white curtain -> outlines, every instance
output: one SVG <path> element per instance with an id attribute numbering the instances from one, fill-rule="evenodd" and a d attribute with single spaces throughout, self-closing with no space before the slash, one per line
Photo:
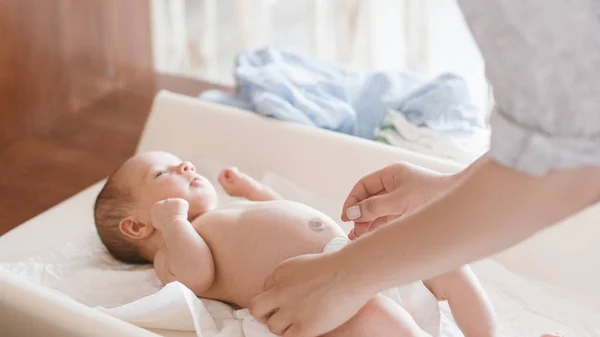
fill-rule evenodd
<path id="1" fill-rule="evenodd" d="M 268 44 L 293 49 L 350 67 L 363 69 L 413 71 L 430 78 L 444 72 L 453 72 L 465 77 L 476 103 L 482 108 L 488 110 L 490 104 L 489 91 L 485 78 L 483 61 L 455 0 L 153 0 L 153 20 L 155 65 L 158 71 L 194 76 L 226 84 L 233 84 L 232 71 L 234 58 L 240 51 Z"/>

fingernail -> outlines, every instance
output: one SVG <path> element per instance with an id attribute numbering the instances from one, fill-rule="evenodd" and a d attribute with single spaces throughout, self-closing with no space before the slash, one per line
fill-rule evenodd
<path id="1" fill-rule="evenodd" d="M 361 217 L 360 207 L 357 205 L 356 205 L 347 209 L 346 213 L 347 217 L 351 220 L 355 220 Z"/>

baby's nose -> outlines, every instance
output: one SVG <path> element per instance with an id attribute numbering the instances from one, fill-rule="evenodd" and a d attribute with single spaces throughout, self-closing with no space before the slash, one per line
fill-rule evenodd
<path id="1" fill-rule="evenodd" d="M 194 166 L 191 162 L 185 161 L 180 165 L 180 169 L 182 172 L 186 172 L 190 171 L 193 172 L 195 171 L 195 167 Z"/>

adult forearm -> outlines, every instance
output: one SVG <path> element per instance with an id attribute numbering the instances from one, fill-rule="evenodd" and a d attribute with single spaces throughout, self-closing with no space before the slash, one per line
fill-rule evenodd
<path id="1" fill-rule="evenodd" d="M 423 209 L 405 218 L 401 218 L 356 241 L 338 253 L 340 263 L 344 263 L 352 278 L 362 287 L 372 287 L 370 291 L 376 292 L 395 286 L 429 278 L 505 249 L 525 239 L 545 227 L 597 201 L 600 184 L 600 168 L 589 168 L 555 172 L 543 177 L 530 176 L 502 166 L 482 156 L 479 168 L 466 175 L 462 182 L 447 194 Z"/>
<path id="2" fill-rule="evenodd" d="M 490 157 L 488 152 L 486 152 L 473 162 L 467 167 L 460 172 L 455 175 L 457 181 L 461 181 L 471 175 L 477 170 L 487 163 L 491 162 L 490 161 Z"/>

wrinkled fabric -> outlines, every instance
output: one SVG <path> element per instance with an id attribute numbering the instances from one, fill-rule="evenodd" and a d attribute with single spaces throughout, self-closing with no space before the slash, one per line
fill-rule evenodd
<path id="1" fill-rule="evenodd" d="M 371 139 L 390 109 L 401 111 L 411 123 L 443 132 L 467 132 L 483 126 L 484 114 L 473 105 L 464 79 L 452 74 L 444 74 L 430 81 L 426 81 L 412 73 L 402 72 L 371 72 L 351 70 L 304 55 L 273 48 L 263 48 L 244 52 L 238 56 L 235 69 L 236 93 L 230 94 L 220 91 L 207 91 L 199 97 L 203 100 L 223 104 L 255 112 L 260 115 L 317 127 Z"/>

